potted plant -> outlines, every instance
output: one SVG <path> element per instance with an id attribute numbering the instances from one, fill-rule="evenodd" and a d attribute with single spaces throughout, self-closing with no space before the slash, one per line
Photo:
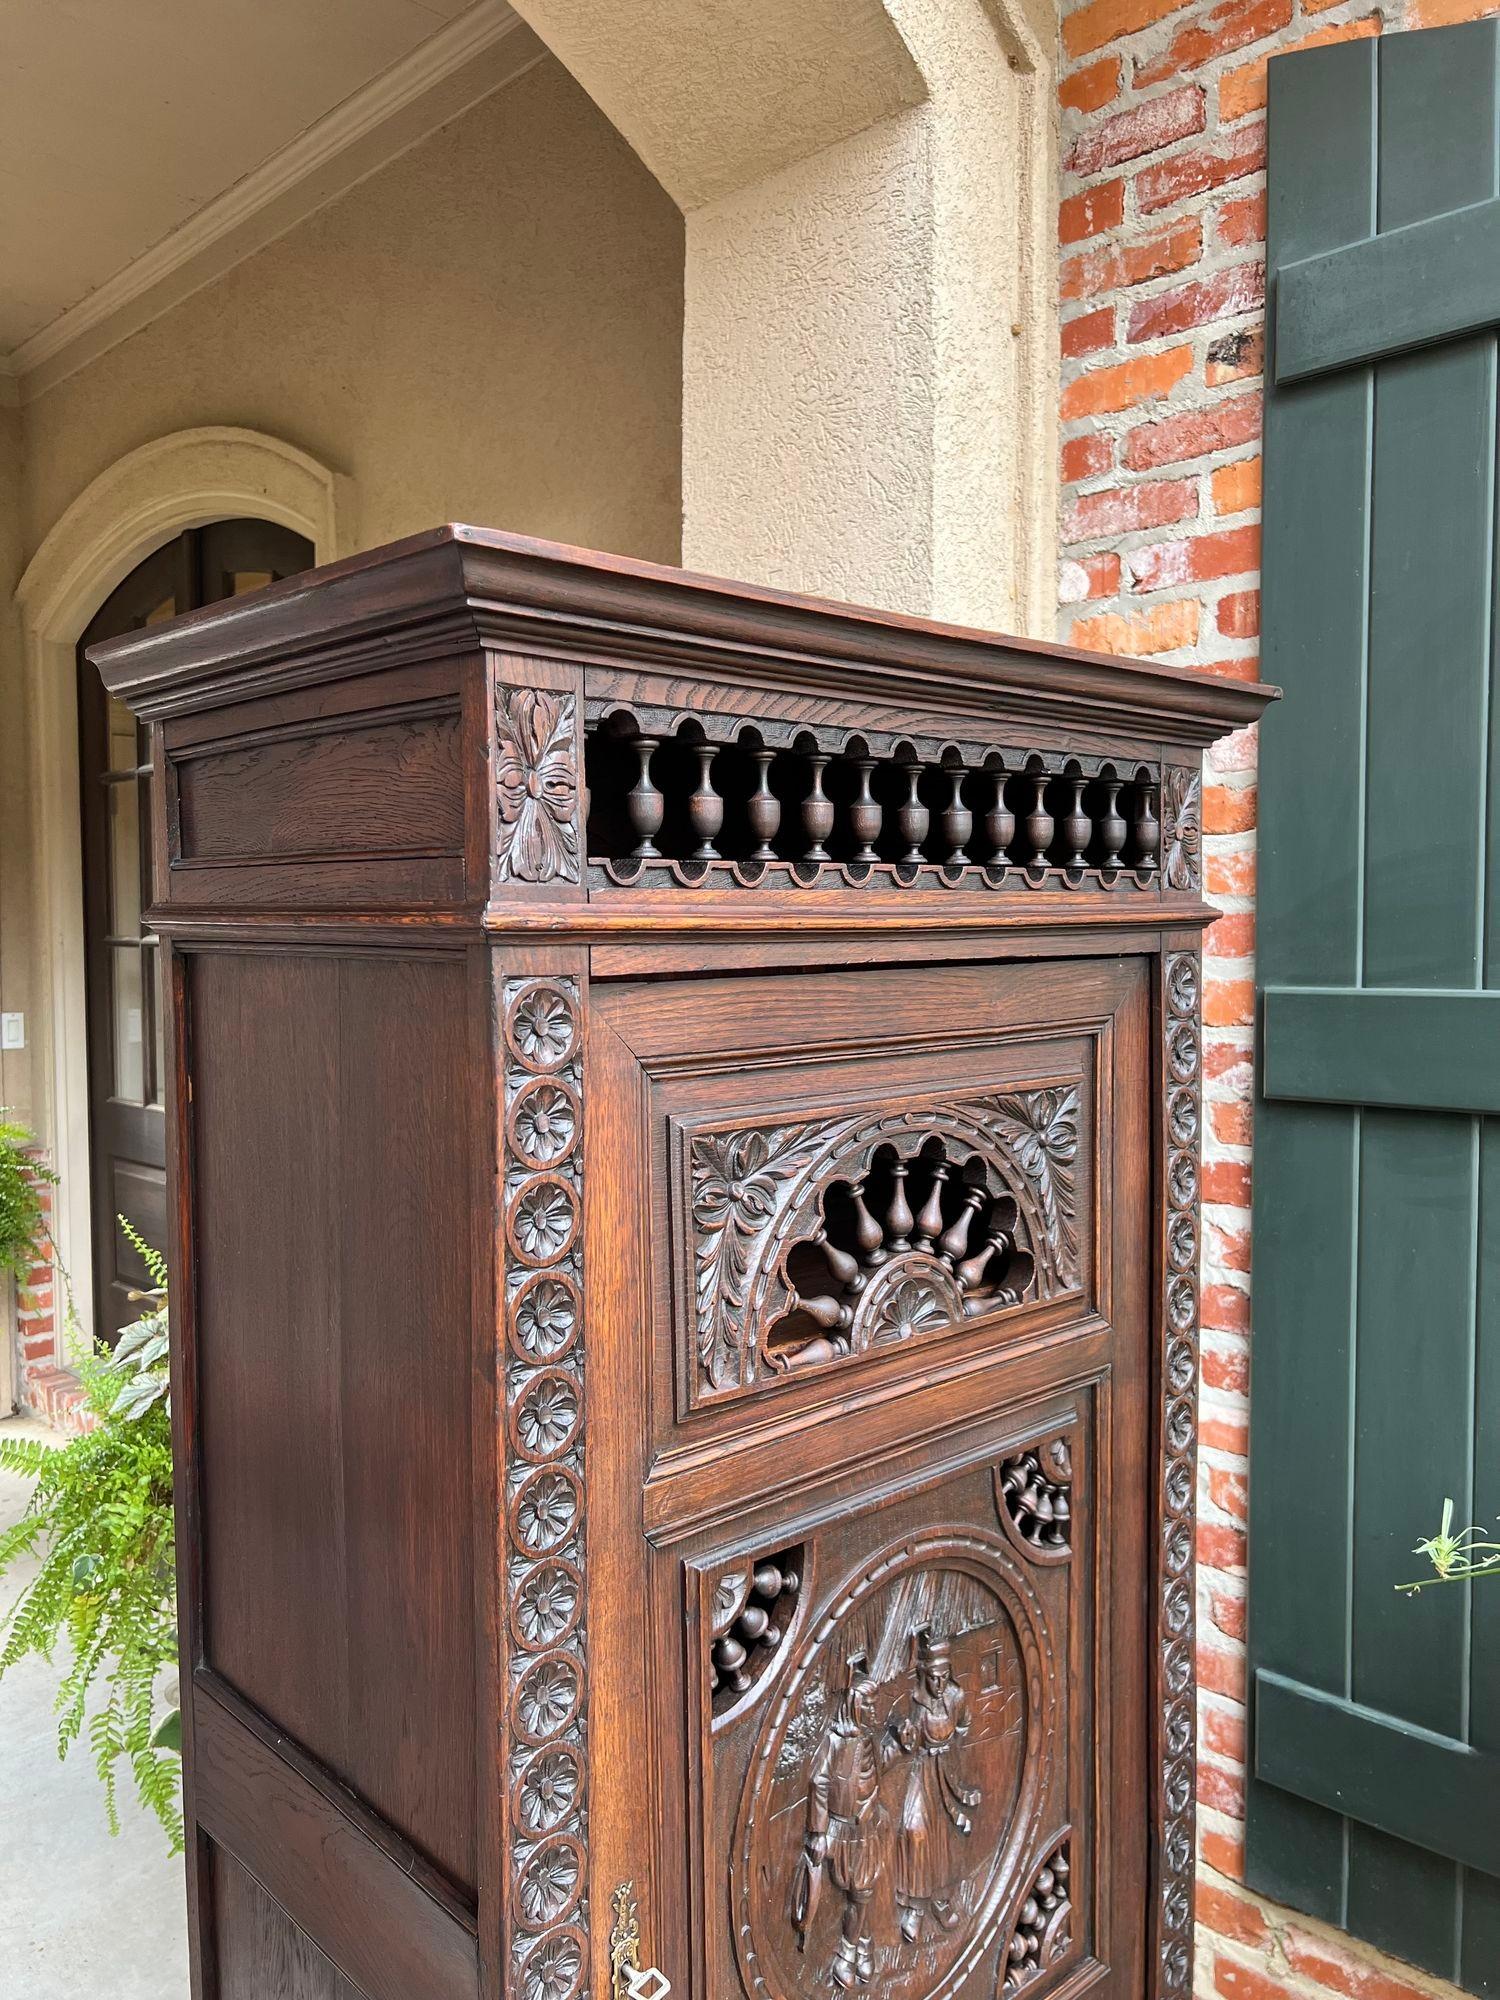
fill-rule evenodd
<path id="1" fill-rule="evenodd" d="M 111 1832 L 118 1832 L 117 1783 L 123 1762 L 143 1803 L 159 1820 L 175 1853 L 183 1844 L 180 1792 L 180 1715 L 175 1704 L 176 1633 L 172 1464 L 167 1367 L 167 1271 L 164 1259 L 119 1218 L 150 1273 L 151 1289 L 140 1294 L 143 1316 L 123 1331 L 115 1351 L 76 1349 L 74 1360 L 85 1391 L 86 1430 L 57 1447 L 32 1438 L 0 1441 L 0 1465 L 35 1481 L 27 1512 L 0 1539 L 0 1578 L 21 1556 L 39 1555 L 39 1568 L 0 1623 L 0 1676 L 26 1654 L 51 1662 L 64 1640 L 69 1651 L 57 1692 L 59 1755 L 86 1734 L 102 1785 Z M 30 1217 L 27 1259 L 43 1222 L 39 1206 L 29 1211 L 11 1179 L 12 1164 L 0 1153 L 0 1229 Z M 0 1234 L 0 1260 L 15 1270 L 18 1251 Z"/>

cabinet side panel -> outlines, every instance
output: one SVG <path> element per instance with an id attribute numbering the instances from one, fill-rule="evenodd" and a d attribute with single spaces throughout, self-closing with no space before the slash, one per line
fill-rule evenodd
<path id="1" fill-rule="evenodd" d="M 220 1955 L 219 2000 L 260 2000 L 272 1993 L 280 2000 L 362 2000 L 359 1993 L 248 1872 L 241 1868 L 226 1851 L 216 1850 L 213 1859 L 213 1914 Z"/>
<path id="2" fill-rule="evenodd" d="M 470 1344 L 471 1190 L 480 1114 L 466 1060 L 473 1046 L 464 963 L 459 955 L 203 952 L 190 957 L 188 980 L 202 1511 L 202 1660 L 471 1895 L 475 1879 L 475 1604 L 471 1560 Z"/>

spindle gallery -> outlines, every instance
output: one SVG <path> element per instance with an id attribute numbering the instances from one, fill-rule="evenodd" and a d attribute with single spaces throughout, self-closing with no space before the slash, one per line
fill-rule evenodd
<path id="1" fill-rule="evenodd" d="M 167 961 L 184 1754 L 195 1995 L 331 2000 L 995 2000 L 1021 1993 L 1188 2000 L 1191 1968 L 1199 939 L 1201 750 L 1260 712 L 1267 690 L 798 599 L 469 529 L 444 529 L 97 649 L 106 684 L 150 723 L 159 799 L 154 911 Z"/>

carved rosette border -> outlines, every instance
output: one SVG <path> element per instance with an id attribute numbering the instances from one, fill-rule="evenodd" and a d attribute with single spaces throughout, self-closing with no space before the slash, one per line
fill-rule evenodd
<path id="1" fill-rule="evenodd" d="M 505 1445 L 503 1587 L 507 1664 L 504 1684 L 508 1835 L 506 1931 L 513 1989 L 519 2000 L 586 2000 L 589 1982 L 586 1776 L 587 1672 L 584 1589 L 584 1361 L 582 1343 L 582 1023 L 577 979 L 541 976 L 506 980 L 502 987 L 504 1164 L 502 1206 L 505 1340 L 504 1367 Z"/>
<path id="2" fill-rule="evenodd" d="M 1159 1875 L 1155 1924 L 1159 2000 L 1187 2000 L 1192 1984 L 1193 1879 L 1195 1839 L 1195 1677 L 1194 1528 L 1199 1350 L 1199 1158 L 1201 1111 L 1201 962 L 1197 949 L 1168 951 L 1162 969 L 1164 1209 L 1160 1437 L 1160 1543 L 1158 1551 L 1156 1811 Z"/>

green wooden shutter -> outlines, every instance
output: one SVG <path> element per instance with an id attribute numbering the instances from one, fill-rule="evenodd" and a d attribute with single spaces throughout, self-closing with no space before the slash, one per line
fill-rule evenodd
<path id="1" fill-rule="evenodd" d="M 1270 345 L 1265 445 L 1264 672 L 1287 696 L 1263 728 L 1259 910 L 1262 1087 L 1256 1122 L 1249 1646 L 1253 1711 L 1246 1868 L 1254 1886 L 1483 1994 L 1500 1994 L 1500 1578 L 1403 1598 L 1394 1587 L 1424 1568 L 1411 1551 L 1451 1493 L 1463 1520 L 1500 1515 L 1500 1122 L 1500 1028 L 1500 691 L 1495 666 L 1496 325 L 1500 323 L 1500 41 L 1487 22 L 1288 56 L 1270 66 Z"/>

